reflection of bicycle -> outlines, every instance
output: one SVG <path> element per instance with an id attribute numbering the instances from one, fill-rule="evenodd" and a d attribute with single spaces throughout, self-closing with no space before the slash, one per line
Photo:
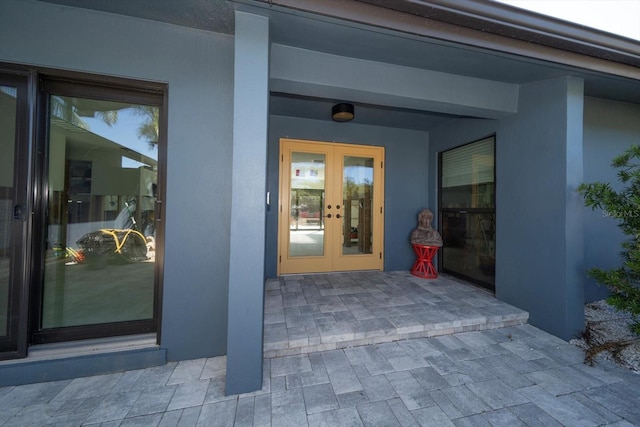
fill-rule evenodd
<path id="1" fill-rule="evenodd" d="M 144 236 L 138 231 L 131 229 L 102 229 L 100 230 L 88 233 L 78 240 L 77 243 L 81 248 L 87 261 L 96 265 L 101 265 L 107 262 L 139 262 L 147 260 L 147 242 Z"/>
<path id="2" fill-rule="evenodd" d="M 114 221 L 114 228 L 97 230 L 86 234 L 77 241 L 89 265 L 94 268 L 101 268 L 108 262 L 114 263 L 146 261 L 149 257 L 147 255 L 147 240 L 143 234 L 137 230 L 137 223 L 134 216 L 136 209 L 136 202 L 132 200 L 125 203 L 124 207 Z"/>
<path id="3" fill-rule="evenodd" d="M 84 254 L 82 250 L 76 250 L 70 247 L 64 247 L 62 244 L 58 243 L 53 245 L 53 253 L 55 257 L 72 259 L 70 260 L 78 264 L 85 262 L 85 258 Z"/>

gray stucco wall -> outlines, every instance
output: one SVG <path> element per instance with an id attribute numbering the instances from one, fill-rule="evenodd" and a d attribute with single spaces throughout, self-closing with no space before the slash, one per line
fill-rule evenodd
<path id="1" fill-rule="evenodd" d="M 518 114 L 500 121 L 497 131 L 497 192 L 496 297 L 530 312 L 530 323 L 564 339 L 576 336 L 584 326 L 584 277 L 582 226 L 582 203 L 575 189 L 582 180 L 582 145 L 583 87 L 581 81 L 570 78 L 560 78 L 521 86 Z"/>
<path id="2" fill-rule="evenodd" d="M 165 225 L 166 231 L 162 325 L 162 344 L 170 361 L 225 354 L 226 349 L 230 227 L 232 126 L 233 84 L 233 38 L 227 36 L 144 20 L 36 2 L 2 0 L 0 19 L 0 61 L 19 63 L 164 82 L 169 86 L 168 158 Z"/>
<path id="3" fill-rule="evenodd" d="M 616 169 L 611 168 L 611 161 L 631 145 L 640 143 L 640 106 L 586 97 L 584 112 L 584 182 L 610 182 L 615 189 L 621 188 L 616 175 Z M 585 268 L 613 268 L 620 265 L 620 243 L 624 240 L 624 236 L 617 227 L 617 221 L 610 217 L 605 217 L 602 211 L 585 208 L 584 214 Z M 604 298 L 608 293 L 606 288 L 597 285 L 593 279 L 587 278 L 585 289 L 585 303 Z"/>
<path id="4" fill-rule="evenodd" d="M 575 189 L 582 179 L 582 158 L 583 94 L 581 81 L 568 78 L 539 82 L 521 87 L 518 114 L 497 121 L 487 120 L 462 119 L 446 123 L 430 131 L 430 163 L 436 165 L 439 152 L 496 133 L 496 297 L 529 311 L 530 323 L 563 338 L 567 339 L 579 333 L 583 326 L 583 309 L 585 277 L 583 264 L 582 205 Z M 429 176 L 430 188 L 437 188 L 437 168 L 433 168 Z M 437 193 L 430 196 L 430 203 L 435 204 Z"/>
<path id="5" fill-rule="evenodd" d="M 266 277 L 276 277 L 277 265 L 277 233 L 278 165 L 279 138 L 290 138 L 381 146 L 385 147 L 385 247 L 384 269 L 388 271 L 401 270 L 409 270 L 414 260 L 414 255 L 409 242 L 409 235 L 415 226 L 418 212 L 428 205 L 428 133 L 419 131 L 359 125 L 355 123 L 339 123 L 278 116 L 270 116 L 267 182 L 272 202 L 267 212 L 266 257 Z"/>

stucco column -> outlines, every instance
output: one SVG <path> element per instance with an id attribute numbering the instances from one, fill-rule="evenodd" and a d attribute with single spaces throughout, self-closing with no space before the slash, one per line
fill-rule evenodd
<path id="1" fill-rule="evenodd" d="M 265 222 L 266 206 L 265 202 L 268 111 L 269 51 L 269 22 L 267 18 L 236 10 L 235 19 L 234 103 L 232 195 L 230 243 L 226 394 L 236 394 L 258 390 L 262 387 L 263 333 Z"/>
<path id="2" fill-rule="evenodd" d="M 496 172 L 497 176 L 497 192 L 496 297 L 529 311 L 530 323 L 564 339 L 569 339 L 578 335 L 584 326 L 584 284 L 585 276 L 583 234 L 583 211 L 582 200 L 575 188 L 583 181 L 583 123 L 584 83 L 580 78 L 565 77 L 527 84 L 521 87 L 518 113 L 500 122 L 497 134 Z"/>

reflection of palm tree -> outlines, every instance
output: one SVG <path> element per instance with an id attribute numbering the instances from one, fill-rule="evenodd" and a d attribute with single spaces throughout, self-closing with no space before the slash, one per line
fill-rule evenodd
<path id="1" fill-rule="evenodd" d="M 373 187 L 373 183 L 370 179 L 366 178 L 360 183 L 356 183 L 352 177 L 345 177 L 344 182 L 344 193 L 345 197 L 357 198 L 363 195 L 371 193 Z"/>
<path id="2" fill-rule="evenodd" d="M 357 185 L 352 177 L 345 177 L 344 188 L 344 193 L 345 199 L 351 198 L 353 197 L 357 197 L 358 192 Z"/>
<path id="3" fill-rule="evenodd" d="M 149 144 L 149 149 L 153 150 L 158 141 L 159 127 L 159 108 L 154 106 L 144 105 L 134 105 L 130 107 L 135 115 L 144 117 L 144 121 L 138 125 L 137 133 L 138 137 L 146 139 Z M 111 111 L 96 112 L 99 117 L 108 125 L 111 126 L 117 122 L 118 118 L 118 110 Z"/>
<path id="4" fill-rule="evenodd" d="M 154 148 L 158 141 L 159 127 L 159 108 L 154 106 L 142 105 L 138 105 L 134 107 L 134 112 L 136 115 L 144 117 L 145 121 L 138 126 L 138 138 L 145 138 L 148 142 L 151 150 Z"/>
<path id="5" fill-rule="evenodd" d="M 154 106 L 142 105 L 131 105 L 134 115 L 141 116 L 145 119 L 138 127 L 137 132 L 138 137 L 148 140 L 150 150 L 153 150 L 158 141 L 159 127 L 159 108 Z M 51 115 L 62 119 L 74 125 L 90 131 L 90 126 L 81 118 L 73 104 L 67 102 L 62 98 L 54 95 L 51 99 Z M 117 123 L 119 110 L 109 110 L 105 111 L 95 111 L 94 114 L 110 127 Z"/>
<path id="6" fill-rule="evenodd" d="M 95 114 L 96 116 L 101 118 L 105 124 L 106 124 L 111 127 L 111 126 L 117 122 L 118 118 L 118 110 L 112 110 L 108 111 L 96 111 Z"/>

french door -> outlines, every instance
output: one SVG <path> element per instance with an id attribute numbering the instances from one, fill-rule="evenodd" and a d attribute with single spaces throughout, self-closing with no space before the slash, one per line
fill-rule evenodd
<path id="1" fill-rule="evenodd" d="M 383 173 L 384 147 L 376 147 L 281 139 L 280 144 L 281 161 L 280 174 L 278 261 L 278 274 L 360 270 L 383 270 L 384 178 Z"/>

